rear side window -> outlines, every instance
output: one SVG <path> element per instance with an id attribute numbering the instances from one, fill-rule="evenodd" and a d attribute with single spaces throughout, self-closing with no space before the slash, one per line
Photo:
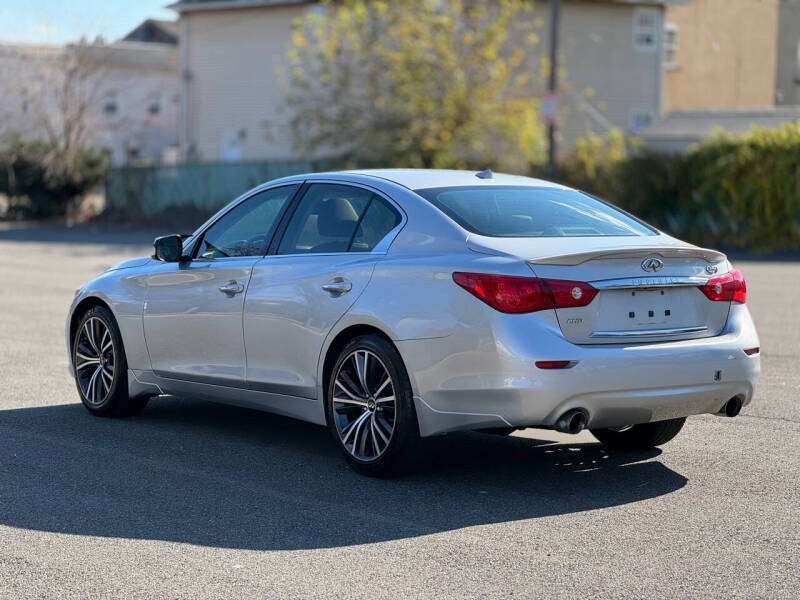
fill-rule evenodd
<path id="1" fill-rule="evenodd" d="M 369 252 L 401 221 L 400 214 L 387 202 L 366 189 L 338 184 L 312 184 L 301 200 L 289 223 L 278 249 L 278 254 Z"/>
<path id="2" fill-rule="evenodd" d="M 469 231 L 477 234 L 496 237 L 570 237 L 593 236 L 644 236 L 658 234 L 655 230 L 628 214 L 606 203 L 580 192 L 556 188 L 511 186 L 469 186 L 461 187 L 421 189 L 416 192 Z"/>
<path id="3" fill-rule="evenodd" d="M 387 202 L 378 196 L 373 197 L 361 220 L 351 244 L 349 251 L 354 252 L 371 252 L 379 242 L 393 229 L 401 223 L 401 216 L 398 211 Z"/>

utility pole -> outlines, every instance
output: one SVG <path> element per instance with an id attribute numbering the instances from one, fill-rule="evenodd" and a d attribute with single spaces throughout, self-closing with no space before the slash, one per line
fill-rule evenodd
<path id="1" fill-rule="evenodd" d="M 558 84 L 557 76 L 558 68 L 557 60 L 558 48 L 558 41 L 561 0 L 550 0 L 549 7 L 550 13 L 549 54 L 550 68 L 549 72 L 548 89 L 543 115 L 547 123 L 548 151 L 548 158 L 546 168 L 547 177 L 554 180 L 557 176 L 557 164 L 556 122 L 558 110 L 557 92 Z"/>

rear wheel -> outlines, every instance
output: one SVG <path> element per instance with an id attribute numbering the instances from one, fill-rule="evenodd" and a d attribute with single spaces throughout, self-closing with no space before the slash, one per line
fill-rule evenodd
<path id="1" fill-rule="evenodd" d="M 590 429 L 591 433 L 604 445 L 614 450 L 644 450 L 665 444 L 674 438 L 680 431 L 686 421 L 686 417 L 675 419 L 634 425 L 616 429 Z"/>
<path id="2" fill-rule="evenodd" d="M 326 408 L 329 428 L 350 465 L 361 474 L 381 477 L 396 474 L 409 464 L 414 443 L 419 436 L 410 383 L 399 353 L 389 342 L 376 334 L 357 336 L 342 349 L 332 371 L 326 395 Z"/>
<path id="3" fill-rule="evenodd" d="M 112 313 L 104 306 L 96 306 L 87 311 L 80 320 L 73 342 L 72 356 L 73 370 L 77 387 L 84 406 L 93 414 L 100 416 L 127 416 L 138 414 L 147 404 L 148 398 L 128 398 L 127 363 L 120 333 Z"/>

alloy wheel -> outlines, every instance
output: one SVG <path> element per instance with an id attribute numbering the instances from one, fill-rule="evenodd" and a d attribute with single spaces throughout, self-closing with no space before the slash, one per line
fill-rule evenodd
<path id="1" fill-rule="evenodd" d="M 341 363 L 335 376 L 332 401 L 333 407 L 333 414 L 340 439 L 347 451 L 355 458 L 362 461 L 372 461 L 381 456 L 387 449 L 394 433 L 397 409 L 394 384 L 391 376 L 383 362 L 375 353 L 364 349 L 359 349 L 350 353 Z"/>
<path id="2" fill-rule="evenodd" d="M 111 390 L 114 378 L 115 357 L 113 340 L 110 329 L 100 318 L 91 317 L 84 322 L 80 330 L 75 347 L 74 358 L 75 370 L 84 399 L 93 406 L 99 406 L 106 400 Z"/>

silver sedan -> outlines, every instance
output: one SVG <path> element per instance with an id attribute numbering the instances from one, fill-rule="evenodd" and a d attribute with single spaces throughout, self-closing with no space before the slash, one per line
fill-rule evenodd
<path id="1" fill-rule="evenodd" d="M 69 311 L 66 330 L 71 367 L 82 402 L 96 416 L 120 416 L 138 414 L 152 397 L 170 395 L 207 399 L 273 412 L 328 426 L 349 463 L 362 474 L 386 475 L 408 465 L 417 438 L 459 430 L 483 430 L 504 435 L 525 427 L 551 428 L 571 434 L 586 428 L 611 449 L 640 449 L 662 444 L 675 437 L 689 415 L 709 413 L 733 417 L 752 399 L 759 368 L 759 341 L 746 305 L 745 280 L 722 253 L 684 243 L 589 195 L 541 180 L 482 172 L 415 170 L 374 170 L 294 176 L 266 183 L 236 199 L 190 235 L 170 235 L 156 239 L 154 255 L 117 264 L 79 290 Z"/>

